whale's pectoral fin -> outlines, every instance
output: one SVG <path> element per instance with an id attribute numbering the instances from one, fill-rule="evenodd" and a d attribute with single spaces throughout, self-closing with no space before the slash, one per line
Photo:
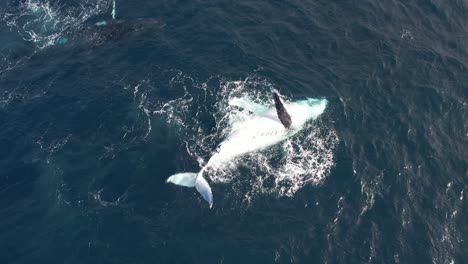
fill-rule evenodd
<path id="1" fill-rule="evenodd" d="M 234 98 L 229 101 L 229 105 L 234 106 L 236 106 L 247 110 L 257 115 L 262 115 L 268 112 L 269 108 L 263 105 L 254 102 L 248 98 L 247 97 L 243 97 L 241 98 Z"/>
<path id="2" fill-rule="evenodd" d="M 290 116 L 283 104 L 279 96 L 279 92 L 275 89 L 273 89 L 271 90 L 274 101 L 277 114 L 279 119 L 285 128 L 289 129 L 292 123 L 291 117 Z"/>

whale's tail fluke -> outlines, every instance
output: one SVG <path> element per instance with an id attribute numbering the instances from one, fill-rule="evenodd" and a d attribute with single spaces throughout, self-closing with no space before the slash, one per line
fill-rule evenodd
<path id="1" fill-rule="evenodd" d="M 198 173 L 181 173 L 175 174 L 169 177 L 166 181 L 168 183 L 172 183 L 180 186 L 191 187 L 195 187 L 197 190 L 208 203 L 210 208 L 212 207 L 213 203 L 213 197 L 211 189 L 208 183 L 204 178 L 202 174 L 204 170 L 203 169 Z"/>

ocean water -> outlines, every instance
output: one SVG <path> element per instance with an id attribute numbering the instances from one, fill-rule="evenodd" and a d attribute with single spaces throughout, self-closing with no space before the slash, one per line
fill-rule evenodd
<path id="1" fill-rule="evenodd" d="M 468 212 L 468 1 L 423 0 L 213 1 L 115 0 L 116 21 L 112 22 L 113 0 L 7 0 L 0 2 L 0 263 L 468 263 Z M 242 96 L 266 105 L 273 103 L 268 91 L 276 87 L 287 102 L 308 98 L 327 99 L 329 103 L 324 113 L 292 138 L 269 149 L 242 157 L 221 173 L 207 175 L 215 198 L 211 210 L 195 190 L 164 183 L 167 177 L 178 172 L 197 172 L 220 142 L 229 134 L 232 118 L 248 118 L 249 114 L 227 104 L 230 99 Z"/>

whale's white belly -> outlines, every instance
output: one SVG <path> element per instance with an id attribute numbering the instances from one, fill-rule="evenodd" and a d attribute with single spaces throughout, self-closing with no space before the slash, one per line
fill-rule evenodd
<path id="1" fill-rule="evenodd" d="M 288 131 L 280 122 L 267 117 L 257 117 L 247 122 L 245 127 L 239 130 L 232 133 L 228 138 L 228 140 L 235 142 L 234 146 L 231 146 L 231 150 L 236 150 L 237 148 L 239 152 L 249 152 L 258 150 L 263 149 L 284 139 L 288 133 Z"/>
<path id="2" fill-rule="evenodd" d="M 218 152 L 212 156 L 207 165 L 216 169 L 235 158 L 244 154 L 265 149 L 285 139 L 295 131 L 285 129 L 283 125 L 278 121 L 268 117 L 256 117 L 246 122 L 239 128 L 232 132 L 224 142 L 222 142 Z"/>
<path id="3" fill-rule="evenodd" d="M 244 122 L 236 124 L 235 128 L 227 138 L 221 143 L 216 152 L 209 160 L 206 167 L 210 167 L 214 169 L 219 169 L 223 167 L 232 160 L 244 154 L 257 151 L 263 150 L 284 140 L 290 137 L 299 131 L 308 120 L 317 118 L 324 110 L 326 105 L 326 100 L 321 100 L 310 99 L 288 104 L 286 106 L 292 118 L 292 126 L 288 129 L 285 128 L 278 118 L 276 113 L 276 109 L 273 108 Z"/>

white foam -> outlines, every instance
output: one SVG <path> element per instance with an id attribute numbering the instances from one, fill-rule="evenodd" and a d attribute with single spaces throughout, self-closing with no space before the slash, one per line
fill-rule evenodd
<path id="1" fill-rule="evenodd" d="M 116 4 L 115 0 L 113 0 L 112 5 L 113 6 L 112 9 L 111 15 L 114 20 L 116 19 Z"/>

